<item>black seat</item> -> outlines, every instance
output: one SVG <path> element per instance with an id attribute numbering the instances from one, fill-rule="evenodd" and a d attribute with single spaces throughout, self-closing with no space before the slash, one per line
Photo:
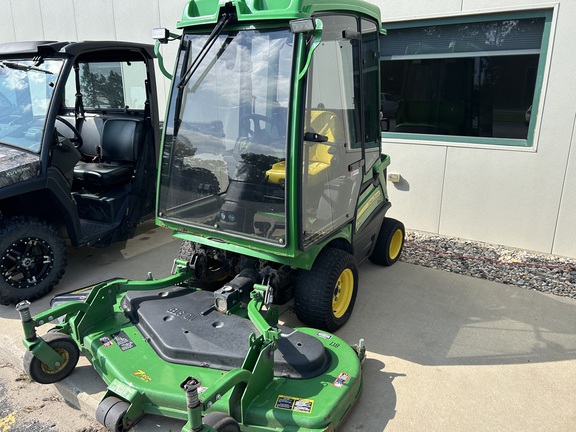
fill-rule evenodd
<path id="1" fill-rule="evenodd" d="M 144 129 L 143 122 L 138 119 L 117 119 L 113 118 L 105 121 L 103 126 L 98 161 L 94 162 L 84 162 L 77 164 L 74 170 L 74 180 L 86 188 L 91 189 L 103 190 L 121 184 L 128 183 L 134 174 L 135 167 L 144 141 Z"/>

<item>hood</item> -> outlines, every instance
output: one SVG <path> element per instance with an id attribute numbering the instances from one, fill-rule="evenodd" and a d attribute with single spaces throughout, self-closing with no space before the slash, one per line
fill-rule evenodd
<path id="1" fill-rule="evenodd" d="M 19 182 L 24 181 L 37 176 L 40 169 L 40 156 L 6 146 L 0 145 L 0 188 Z"/>

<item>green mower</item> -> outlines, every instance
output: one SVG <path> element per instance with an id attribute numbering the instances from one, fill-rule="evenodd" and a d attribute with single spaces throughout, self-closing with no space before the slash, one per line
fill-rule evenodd
<path id="1" fill-rule="evenodd" d="M 156 224 L 172 229 L 183 242 L 170 277 L 137 281 L 116 278 L 54 299 L 50 310 L 32 317 L 28 302 L 18 303 L 28 350 L 23 363 L 27 372 L 36 382 L 53 383 L 71 374 L 80 354 L 85 355 L 108 386 L 95 417 L 111 431 L 126 431 L 146 413 L 186 420 L 183 431 L 333 431 L 340 426 L 358 398 L 362 387 L 361 365 L 366 353 L 363 340 L 352 346 L 332 334 L 349 320 L 358 293 L 358 265 L 367 259 L 379 265 L 391 265 L 399 259 L 404 241 L 404 225 L 385 216 L 390 205 L 385 187 L 389 156 L 381 154 L 379 70 L 380 14 L 378 8 L 364 1 L 262 0 L 189 0 L 176 33 L 155 28 L 156 50 L 163 73 L 171 78 L 172 85 L 164 127 L 158 177 Z M 173 75 L 164 68 L 159 44 L 179 40 L 179 50 Z M 278 306 L 290 301 L 299 320 L 311 327 L 290 328 L 279 323 Z M 36 335 L 36 327 L 61 317 L 60 322 L 42 338 Z"/>

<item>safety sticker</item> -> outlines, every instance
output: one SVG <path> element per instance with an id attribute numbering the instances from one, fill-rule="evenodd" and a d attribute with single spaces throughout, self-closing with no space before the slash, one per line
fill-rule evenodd
<path id="1" fill-rule="evenodd" d="M 99 340 L 103 347 L 106 348 L 114 345 L 114 344 L 110 338 L 106 336 L 102 337 Z"/>
<path id="2" fill-rule="evenodd" d="M 341 372 L 337 378 L 333 383 L 333 386 L 338 387 L 343 387 L 343 386 L 347 381 L 350 377 L 350 375 L 346 373 L 342 372 Z"/>
<path id="3" fill-rule="evenodd" d="M 121 331 L 116 333 L 111 335 L 111 336 L 122 351 L 125 351 L 134 348 L 136 345 L 129 337 L 124 331 Z"/>
<path id="4" fill-rule="evenodd" d="M 313 400 L 297 398 L 283 395 L 279 395 L 279 396 L 275 405 L 275 408 L 294 411 L 299 412 L 310 414 L 312 410 L 314 402 Z"/>

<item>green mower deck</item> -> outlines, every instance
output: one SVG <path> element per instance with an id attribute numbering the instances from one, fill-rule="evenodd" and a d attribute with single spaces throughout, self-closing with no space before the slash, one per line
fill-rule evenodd
<path id="1" fill-rule="evenodd" d="M 359 396 L 362 386 L 361 365 L 364 355 L 363 342 L 353 347 L 334 335 L 309 328 L 290 328 L 277 324 L 277 310 L 264 304 L 268 288 L 263 285 L 255 285 L 251 300 L 246 307 L 238 305 L 231 314 L 218 312 L 212 292 L 177 286 L 188 275 L 185 266 L 173 276 L 160 280 L 136 282 L 119 279 L 97 285 L 91 289 L 85 301 L 66 302 L 34 317 L 30 317 L 29 306 L 24 302 L 18 306 L 23 322 L 28 350 L 25 360 L 26 370 L 35 381 L 46 383 L 59 381 L 72 372 L 80 352 L 87 357 L 108 387 L 96 413 L 96 419 L 113 431 L 127 430 L 145 414 L 154 414 L 188 421 L 182 431 L 239 430 L 222 428 L 218 425 L 231 423 L 249 431 L 321 431 L 337 429 Z M 63 315 L 65 319 L 43 338 L 36 336 L 35 327 Z"/>

